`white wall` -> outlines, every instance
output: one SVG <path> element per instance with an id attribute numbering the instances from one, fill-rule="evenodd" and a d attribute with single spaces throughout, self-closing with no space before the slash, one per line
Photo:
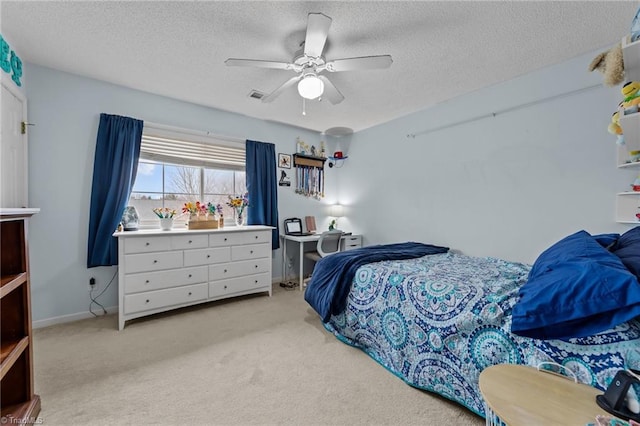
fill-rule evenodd
<path id="1" fill-rule="evenodd" d="M 25 63 L 29 73 L 29 83 L 26 87 L 29 109 L 29 121 L 36 124 L 29 131 L 29 197 L 31 206 L 41 208 L 41 213 L 32 218 L 30 231 L 31 278 L 33 318 L 37 326 L 61 320 L 86 316 L 89 308 L 88 282 L 90 277 L 96 277 L 100 288 L 104 288 L 116 271 L 116 267 L 86 268 L 89 209 L 96 136 L 100 113 L 117 114 L 188 129 L 210 131 L 217 134 L 274 143 L 278 152 L 292 154 L 295 150 L 295 141 L 298 136 L 309 143 L 319 144 L 320 134 L 223 111 L 203 107 Z M 331 194 L 335 187 L 335 174 L 328 172 L 326 186 L 327 200 L 319 201 L 296 195 L 293 187 L 279 187 L 279 213 L 281 218 L 296 216 L 315 215 L 323 221 L 327 213 L 324 204 L 333 198 Z M 117 275 L 104 295 L 97 300 L 106 307 L 117 306 Z M 281 277 L 281 249 L 273 253 L 274 277 Z"/>
<path id="2" fill-rule="evenodd" d="M 587 66 L 597 51 L 563 63 L 453 100 L 353 135 L 347 162 L 340 175 L 339 200 L 347 206 L 347 219 L 356 231 L 364 233 L 367 244 L 406 241 L 419 241 L 456 248 L 467 254 L 500 257 L 510 260 L 532 263 L 541 251 L 565 235 L 581 229 L 594 233 L 624 232 L 629 226 L 615 223 L 615 193 L 627 190 L 636 173 L 617 169 L 615 137 L 607 133 L 607 126 L 622 97 L 618 88 L 604 88 L 601 74 L 587 72 Z M 406 135 L 468 119 L 594 85 L 598 88 L 439 131 L 424 134 L 410 140 Z"/>

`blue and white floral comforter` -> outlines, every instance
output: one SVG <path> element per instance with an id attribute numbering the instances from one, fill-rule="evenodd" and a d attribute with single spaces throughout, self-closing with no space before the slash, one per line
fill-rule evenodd
<path id="1" fill-rule="evenodd" d="M 501 363 L 523 364 L 534 366 L 546 361 L 559 363 L 573 371 L 581 382 L 605 389 L 617 371 L 624 368 L 640 369 L 640 323 L 637 319 L 596 335 L 567 341 L 530 339 L 510 333 L 511 311 L 518 298 L 518 290 L 526 281 L 531 266 L 493 258 L 476 258 L 449 252 L 408 260 L 371 263 L 359 268 L 352 284 L 345 311 L 331 316 L 325 327 L 346 343 L 360 348 L 383 366 L 412 386 L 434 392 L 461 404 L 479 415 L 484 416 L 484 407 L 478 384 L 480 372 L 486 367 Z"/>

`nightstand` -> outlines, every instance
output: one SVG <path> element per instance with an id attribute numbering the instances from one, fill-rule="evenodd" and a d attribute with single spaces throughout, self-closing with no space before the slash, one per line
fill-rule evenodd
<path id="1" fill-rule="evenodd" d="M 570 378 L 528 366 L 507 364 L 499 364 L 483 370 L 479 379 L 480 390 L 485 401 L 487 425 L 499 424 L 494 422 L 493 413 L 509 426 L 534 425 L 582 426 L 595 421 L 596 415 L 609 415 L 595 402 L 595 397 L 604 392 L 593 387 L 575 382 Z"/>

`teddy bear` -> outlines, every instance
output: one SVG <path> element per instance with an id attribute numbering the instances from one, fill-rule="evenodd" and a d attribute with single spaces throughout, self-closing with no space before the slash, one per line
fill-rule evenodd
<path id="1" fill-rule="evenodd" d="M 597 70 L 604 74 L 603 82 L 606 86 L 615 86 L 623 82 L 624 78 L 624 63 L 621 43 L 619 43 L 607 51 L 601 53 L 595 57 L 589 65 L 588 70 L 591 71 Z"/>

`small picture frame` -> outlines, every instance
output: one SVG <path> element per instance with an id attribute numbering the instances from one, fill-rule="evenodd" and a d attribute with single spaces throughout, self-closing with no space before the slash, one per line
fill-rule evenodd
<path id="1" fill-rule="evenodd" d="M 291 155 L 287 154 L 279 153 L 278 156 L 278 166 L 279 168 L 283 168 L 290 169 L 291 167 Z"/>

